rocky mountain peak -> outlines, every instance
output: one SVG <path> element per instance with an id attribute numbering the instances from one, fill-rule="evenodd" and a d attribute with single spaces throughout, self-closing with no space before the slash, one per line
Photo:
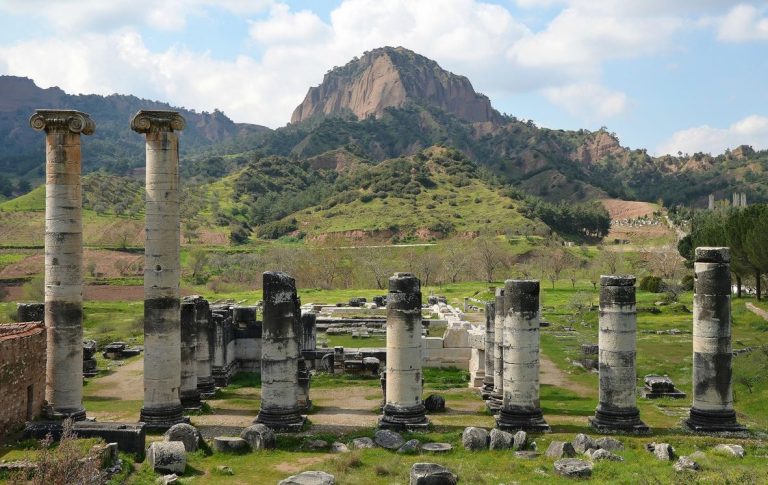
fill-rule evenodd
<path id="1" fill-rule="evenodd" d="M 353 113 L 359 120 L 371 116 L 378 118 L 382 116 L 386 108 L 393 107 L 398 108 L 410 103 L 437 107 L 468 122 L 499 122 L 501 118 L 498 112 L 493 109 L 488 98 L 474 90 L 468 78 L 451 73 L 443 69 L 434 61 L 402 47 L 383 47 L 366 52 L 359 58 L 354 59 L 342 67 L 337 67 L 328 72 L 319 86 L 310 88 L 304 100 L 294 111 L 290 122 L 297 123 L 318 116 L 332 114 Z"/>

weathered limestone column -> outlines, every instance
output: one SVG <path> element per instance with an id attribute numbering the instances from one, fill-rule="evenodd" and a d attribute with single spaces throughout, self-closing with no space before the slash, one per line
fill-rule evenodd
<path id="1" fill-rule="evenodd" d="M 486 320 L 484 340 L 485 345 L 484 356 L 485 372 L 483 380 L 483 385 L 481 393 L 483 399 L 486 400 L 490 398 L 494 388 L 494 376 L 495 342 L 494 338 L 495 330 L 495 302 L 488 302 L 485 306 L 485 314 Z"/>
<path id="2" fill-rule="evenodd" d="M 383 414 L 379 421 L 379 427 L 395 429 L 424 429 L 429 425 L 422 399 L 422 361 L 421 334 L 422 327 L 420 282 L 412 273 L 395 273 L 389 280 L 389 289 L 387 301 L 387 325 L 386 332 L 387 344 L 385 404 L 383 408 Z"/>
<path id="3" fill-rule="evenodd" d="M 89 135 L 95 131 L 95 125 L 86 113 L 69 110 L 37 110 L 30 120 L 30 125 L 36 130 L 44 130 L 46 134 L 46 198 L 45 231 L 45 323 L 47 330 L 46 400 L 48 405 L 46 412 L 50 418 L 69 418 L 80 420 L 85 419 L 85 410 L 82 404 L 83 329 L 82 324 L 82 249 L 81 134 Z"/>
<path id="4" fill-rule="evenodd" d="M 639 411 L 636 405 L 636 293 L 634 276 L 600 276 L 599 314 L 599 401 L 594 418 L 590 418 L 591 425 L 601 432 L 622 432 L 645 433 L 650 430 L 640 419 Z"/>
<path id="5" fill-rule="evenodd" d="M 493 414 L 497 414 L 501 408 L 503 403 L 503 326 L 505 310 L 504 288 L 496 288 L 495 295 L 494 328 L 494 344 L 492 348 L 493 356 L 493 389 L 486 403 L 487 407 Z"/>
<path id="6" fill-rule="evenodd" d="M 212 317 L 208 301 L 203 298 L 198 296 L 195 301 L 195 317 L 197 325 L 197 351 L 196 353 L 197 365 L 196 371 L 197 375 L 197 388 L 202 399 L 212 398 L 215 394 L 215 386 L 212 374 L 213 342 L 214 338 Z"/>
<path id="7" fill-rule="evenodd" d="M 540 336 L 539 307 L 539 280 L 506 280 L 504 289 L 503 342 L 503 404 L 496 421 L 497 428 L 507 431 L 520 430 L 543 432 L 549 431 L 549 427 L 543 418 L 539 398 L 539 358 Z"/>
<path id="8" fill-rule="evenodd" d="M 179 161 L 177 132 L 185 127 L 184 119 L 175 111 L 142 111 L 135 115 L 130 126 L 135 132 L 146 134 L 146 232 L 144 274 L 144 338 L 145 342 L 144 369 L 144 404 L 139 418 L 150 428 L 162 429 L 184 421 L 183 410 L 179 397 L 181 372 L 180 311 L 179 291 L 180 275 L 179 242 L 180 232 L 178 192 L 179 184 Z"/>
<path id="9" fill-rule="evenodd" d="M 264 424 L 277 431 L 300 431 L 306 419 L 301 415 L 298 400 L 299 389 L 298 376 L 298 367 L 300 354 L 299 337 L 296 333 L 300 316 L 300 308 L 296 293 L 295 280 L 286 274 L 279 272 L 264 272 L 263 277 L 263 316 L 261 372 L 262 385 L 260 410 L 255 422 Z"/>
<path id="10" fill-rule="evenodd" d="M 313 312 L 306 312 L 301 314 L 302 330 L 302 350 L 310 350 L 312 351 L 316 350 L 316 326 L 317 314 Z"/>
<path id="11" fill-rule="evenodd" d="M 737 423 L 733 406 L 732 379 L 731 291 L 730 260 L 729 247 L 699 247 L 695 249 L 693 320 L 693 403 L 686 425 L 694 431 L 701 432 L 745 431 L 745 427 Z"/>
<path id="12" fill-rule="evenodd" d="M 182 406 L 186 409 L 197 410 L 201 408 L 200 393 L 197 386 L 197 336 L 196 301 L 198 297 L 185 297 L 181 304 L 181 314 L 180 318 L 181 334 L 181 362 L 180 385 L 179 395 Z"/>

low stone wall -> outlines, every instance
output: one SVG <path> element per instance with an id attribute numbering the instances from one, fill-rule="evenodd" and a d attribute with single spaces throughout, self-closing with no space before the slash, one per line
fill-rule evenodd
<path id="1" fill-rule="evenodd" d="M 40 415 L 45 397 L 46 355 L 46 329 L 42 322 L 6 324 L 0 325 L 0 391 L 0 440 L 10 432 L 23 427 L 24 423 Z"/>

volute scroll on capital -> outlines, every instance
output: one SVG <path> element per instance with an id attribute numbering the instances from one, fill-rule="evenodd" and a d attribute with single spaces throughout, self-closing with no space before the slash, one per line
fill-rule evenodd
<path id="1" fill-rule="evenodd" d="M 180 131 L 184 129 L 186 125 L 184 118 L 177 111 L 155 110 L 140 110 L 133 118 L 131 122 L 131 129 L 139 133 L 144 133 L 170 131 Z"/>
<path id="2" fill-rule="evenodd" d="M 29 123 L 32 128 L 39 131 L 69 131 L 86 135 L 94 134 L 95 128 L 95 124 L 87 113 L 74 110 L 44 109 L 38 109 L 30 118 Z"/>

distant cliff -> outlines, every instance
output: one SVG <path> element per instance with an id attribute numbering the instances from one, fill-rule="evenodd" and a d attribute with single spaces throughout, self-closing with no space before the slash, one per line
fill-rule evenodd
<path id="1" fill-rule="evenodd" d="M 342 67 L 335 68 L 327 73 L 319 86 L 310 88 L 304 100 L 293 112 L 291 123 L 297 123 L 321 115 L 351 113 L 361 120 L 370 116 L 380 118 L 388 107 L 400 108 L 410 103 L 440 108 L 462 120 L 470 122 L 500 122 L 501 118 L 486 96 L 476 93 L 468 79 L 444 70 L 434 61 L 401 47 L 383 47 L 365 53 Z"/>

